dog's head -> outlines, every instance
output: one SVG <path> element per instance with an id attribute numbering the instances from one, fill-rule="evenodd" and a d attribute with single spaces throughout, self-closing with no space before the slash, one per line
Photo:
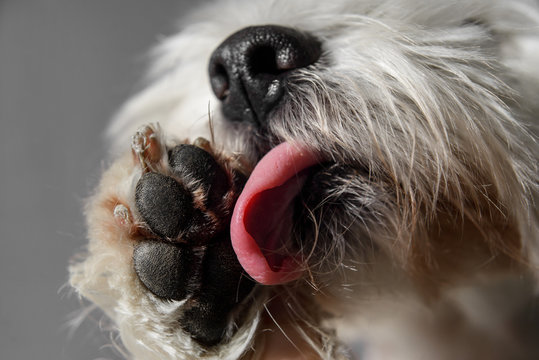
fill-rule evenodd
<path id="1" fill-rule="evenodd" d="M 237 170 L 250 175 L 231 215 L 231 242 L 243 270 L 257 282 L 268 285 L 287 284 L 280 291 L 292 288 L 302 300 L 323 308 L 322 301 L 305 300 L 305 288 L 311 287 L 335 304 L 339 296 L 332 297 L 323 289 L 352 288 L 366 278 L 389 285 L 373 272 L 398 274 L 430 293 L 487 263 L 481 270 L 517 269 L 529 261 L 537 230 L 531 202 L 535 191 L 533 139 L 524 129 L 526 92 L 535 80 L 515 52 L 508 54 L 509 45 L 516 46 L 533 19 L 524 3 L 514 6 L 500 2 L 494 7 L 468 1 L 447 4 L 443 1 L 419 5 L 414 1 L 298 1 L 233 1 L 206 7 L 189 17 L 187 27 L 158 46 L 150 86 L 127 104 L 109 130 L 116 150 L 124 148 L 128 135 L 145 123 L 158 123 L 165 137 L 178 141 L 206 136 L 221 153 L 242 158 Z M 237 358 L 256 334 L 261 305 L 254 298 L 238 332 L 230 329 L 226 345 L 210 351 L 186 340 L 175 324 L 181 311 L 176 305 L 148 297 L 134 268 L 132 244 L 117 240 L 126 236 L 112 223 L 110 198 L 131 201 L 134 175 L 120 160 L 106 174 L 98 194 L 90 204 L 90 257 L 74 269 L 74 283 L 82 292 L 105 308 L 121 327 L 124 342 L 141 356 L 192 354 Z M 297 309 L 288 313 L 306 315 Z"/>

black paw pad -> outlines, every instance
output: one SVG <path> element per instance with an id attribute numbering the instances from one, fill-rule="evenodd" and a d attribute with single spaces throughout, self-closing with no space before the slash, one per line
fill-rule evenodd
<path id="1" fill-rule="evenodd" d="M 200 343 L 208 346 L 216 344 L 221 340 L 227 329 L 229 319 L 228 315 L 235 305 L 247 296 L 253 287 L 253 282 L 243 275 L 241 267 L 237 260 L 231 245 L 229 241 L 221 241 L 210 245 L 205 251 L 203 265 L 201 269 L 200 288 L 195 291 L 194 295 L 187 303 L 180 321 L 181 327 Z"/>
<path id="2" fill-rule="evenodd" d="M 194 210 L 193 206 L 193 202 L 191 194 L 172 178 L 158 173 L 149 172 L 144 174 L 137 184 L 135 192 L 135 202 L 138 210 L 144 221 L 156 235 L 168 238 L 175 238 L 181 230 L 187 227 L 193 215 Z"/>
<path id="3" fill-rule="evenodd" d="M 216 242 L 206 245 L 193 248 L 185 244 L 176 244 L 151 240 L 142 241 L 135 247 L 133 257 L 135 270 L 139 279 L 150 292 L 159 297 L 166 300 L 181 300 L 188 299 L 182 310 L 182 314 L 179 320 L 180 327 L 201 344 L 205 346 L 211 346 L 220 342 L 227 331 L 230 311 L 249 294 L 254 285 L 252 281 L 242 274 L 242 269 L 237 260 L 227 235 L 223 234 Z"/>
<path id="4" fill-rule="evenodd" d="M 228 310 L 218 302 L 199 301 L 198 299 L 189 301 L 186 305 L 182 316 L 180 322 L 182 329 L 190 334 L 197 341 L 203 345 L 210 346 L 217 344 L 223 338 L 227 325 L 227 318 Z"/>
<path id="5" fill-rule="evenodd" d="M 230 187 L 227 175 L 221 167 L 211 155 L 206 151 L 193 145 L 182 144 L 175 147 L 169 151 L 169 164 L 174 174 L 182 178 L 195 180 L 195 187 L 201 186 L 206 196 L 206 206 L 210 207 L 215 205 L 224 195 Z"/>
<path id="6" fill-rule="evenodd" d="M 174 300 L 182 300 L 187 297 L 189 280 L 191 275 L 190 272 L 194 258 L 192 250 L 187 247 L 170 243 L 149 241 L 144 241 L 135 247 L 133 257 L 135 270 L 142 283 L 155 295 L 162 298 Z"/>

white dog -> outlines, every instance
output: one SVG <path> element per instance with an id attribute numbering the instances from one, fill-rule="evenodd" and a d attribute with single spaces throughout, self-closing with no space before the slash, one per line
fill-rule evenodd
<path id="1" fill-rule="evenodd" d="M 147 89 L 126 104 L 109 129 L 115 158 L 87 207 L 89 246 L 84 258 L 70 266 L 72 286 L 106 312 L 116 325 L 125 347 L 135 359 L 539 359 L 539 319 L 534 311 L 537 265 L 538 217 L 534 202 L 537 192 L 537 147 L 530 129 L 539 111 L 539 9 L 535 0 L 331 0 L 234 0 L 209 5 L 188 16 L 181 32 L 163 41 L 155 50 L 155 60 Z"/>

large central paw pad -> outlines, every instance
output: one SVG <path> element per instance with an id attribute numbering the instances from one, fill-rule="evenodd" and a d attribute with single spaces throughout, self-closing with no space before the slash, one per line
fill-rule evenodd
<path id="1" fill-rule="evenodd" d="M 229 231 L 232 208 L 244 181 L 241 175 L 226 165 L 224 160 L 213 154 L 207 143 L 203 141 L 197 145 L 181 144 L 167 151 L 156 142 L 149 141 L 146 150 L 134 151 L 143 168 L 143 172 L 135 187 L 135 217 L 140 219 L 142 229 L 133 254 L 134 268 L 142 284 L 154 295 L 165 300 L 185 300 L 179 321 L 180 326 L 201 344 L 209 346 L 220 342 L 229 327 L 229 315 L 250 292 L 254 284 L 244 275 L 231 245 Z"/>

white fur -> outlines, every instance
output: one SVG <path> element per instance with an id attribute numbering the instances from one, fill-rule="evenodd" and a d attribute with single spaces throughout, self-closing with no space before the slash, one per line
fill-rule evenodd
<path id="1" fill-rule="evenodd" d="M 277 292 L 293 310 L 275 317 L 295 317 L 321 359 L 352 358 L 351 348 L 364 359 L 533 359 L 539 350 L 507 325 L 535 298 L 538 231 L 537 213 L 534 201 L 537 195 L 537 144 L 531 129 L 536 126 L 539 103 L 539 13 L 537 1 L 515 0 L 422 1 L 414 0 L 257 1 L 234 0 L 208 4 L 183 19 L 182 30 L 155 47 L 147 88 L 125 105 L 108 130 L 115 160 L 88 205 L 89 249 L 87 259 L 71 267 L 72 284 L 86 297 L 98 304 L 116 322 L 124 345 L 135 359 L 232 359 L 261 356 L 263 345 L 261 318 L 268 311 L 263 305 Z M 299 72 L 290 84 L 291 99 L 271 118 L 270 132 L 279 139 L 305 142 L 333 162 L 369 169 L 370 179 L 354 180 L 336 179 L 335 190 L 327 193 L 328 199 L 345 199 L 342 216 L 318 218 L 320 234 L 331 233 L 329 254 L 313 259 L 310 278 L 255 294 L 249 309 L 251 320 L 240 326 L 228 345 L 206 350 L 172 325 L 181 304 L 165 303 L 149 294 L 140 284 L 132 268 L 132 247 L 104 205 L 108 199 L 132 205 L 133 185 L 137 177 L 127 155 L 130 134 L 146 123 L 158 123 L 169 142 L 212 136 L 208 122 L 212 118 L 216 147 L 254 159 L 251 128 L 227 124 L 209 85 L 207 67 L 211 53 L 229 34 L 249 25 L 276 24 L 297 28 L 315 35 L 323 44 L 322 61 Z M 450 246 L 447 255 L 433 244 L 433 238 L 453 244 L 456 236 L 485 245 L 492 252 L 462 253 Z M 512 255 L 525 266 L 487 266 Z M 519 254 L 509 254 L 512 240 L 520 241 Z M 315 246 L 311 238 L 302 240 L 306 248 Z M 306 314 L 314 308 L 321 315 Z M 424 266 L 425 274 L 416 275 Z"/>

